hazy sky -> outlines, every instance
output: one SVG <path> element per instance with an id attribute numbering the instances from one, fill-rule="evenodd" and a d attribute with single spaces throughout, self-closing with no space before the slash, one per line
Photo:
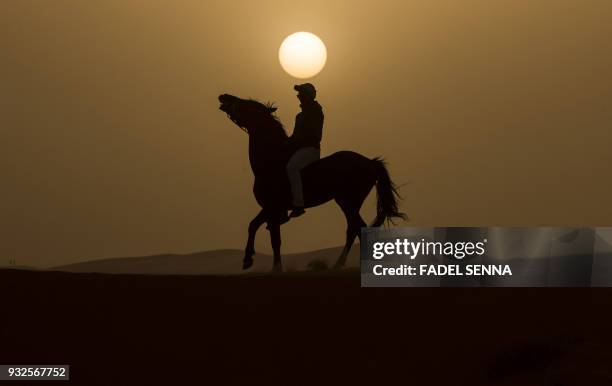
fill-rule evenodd
<path id="1" fill-rule="evenodd" d="M 279 115 L 290 133 L 298 106 L 292 86 L 296 81 L 282 71 L 277 58 L 278 47 L 286 35 L 303 29 L 317 34 L 328 46 L 328 65 L 313 81 L 326 114 L 322 154 L 347 149 L 388 159 L 393 179 L 402 186 L 403 205 L 414 225 L 612 225 L 612 43 L 612 1 L 436 0 L 396 1 L 126 1 L 4 0 L 0 6 L 0 177 L 2 182 L 0 266 L 14 256 L 18 264 L 44 266 L 97 258 L 244 247 L 247 223 L 259 211 L 251 192 L 253 178 L 248 164 L 247 137 L 218 110 L 217 96 L 223 92 L 277 102 Z M 343 244 L 345 218 L 332 202 L 283 227 L 283 251 L 292 252 Z M 262 227 L 255 247 L 262 252 L 269 251 L 269 236 Z M 372 195 L 361 213 L 368 221 L 374 217 Z"/>

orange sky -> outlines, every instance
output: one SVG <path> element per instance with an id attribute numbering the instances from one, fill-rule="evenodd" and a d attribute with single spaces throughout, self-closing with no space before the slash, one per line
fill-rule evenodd
<path id="1" fill-rule="evenodd" d="M 251 193 L 252 176 L 248 165 L 246 136 L 218 110 L 217 95 L 223 92 L 277 102 L 279 115 L 290 133 L 298 105 L 292 86 L 295 81 L 281 69 L 276 54 L 283 37 L 300 29 L 318 34 L 328 46 L 328 66 L 313 79 L 326 114 L 322 155 L 345 148 L 388 159 L 393 179 L 402 186 L 403 206 L 415 225 L 612 225 L 610 167 L 612 163 L 612 49 L 612 4 L 608 1 L 473 1 L 231 1 L 57 1 L 6 0 L 0 14 L 0 44 L 2 48 L 0 174 L 2 181 L 0 266 L 10 257 L 25 265 L 46 266 L 96 258 L 243 247 L 248 220 L 259 211 Z M 283 227 L 283 251 L 292 252 L 343 244 L 345 220 L 334 204 L 328 204 Z M 268 252 L 269 239 L 263 227 L 256 245 L 259 251 Z M 374 202 L 371 196 L 361 214 L 371 220 Z"/>

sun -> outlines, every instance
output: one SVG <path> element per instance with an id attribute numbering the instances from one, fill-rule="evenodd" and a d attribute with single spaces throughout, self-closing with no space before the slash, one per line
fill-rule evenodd
<path id="1" fill-rule="evenodd" d="M 325 45 L 321 39 L 312 33 L 306 32 L 296 32 L 285 38 L 280 47 L 279 52 L 279 58 L 282 68 L 289 74 L 294 77 L 302 79 L 312 77 L 318 74 L 324 68 L 327 58 L 327 51 Z"/>

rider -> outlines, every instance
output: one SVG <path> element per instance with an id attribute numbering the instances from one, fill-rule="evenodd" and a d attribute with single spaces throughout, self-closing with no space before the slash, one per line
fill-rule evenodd
<path id="1" fill-rule="evenodd" d="M 298 85 L 294 85 L 294 89 L 298 92 L 297 97 L 300 102 L 301 112 L 297 114 L 293 133 L 288 142 L 290 150 L 293 154 L 289 160 L 286 167 L 291 187 L 293 209 L 289 217 L 297 217 L 305 213 L 301 174 L 301 170 L 310 164 L 320 159 L 320 143 L 322 135 L 324 116 L 321 105 L 315 100 L 316 96 L 316 89 L 310 82 Z"/>

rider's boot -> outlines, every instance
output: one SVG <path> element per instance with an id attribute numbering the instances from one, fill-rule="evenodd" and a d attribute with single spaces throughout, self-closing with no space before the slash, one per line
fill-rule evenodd
<path id="1" fill-rule="evenodd" d="M 304 208 L 302 207 L 295 207 L 292 211 L 289 216 L 289 218 L 295 218 L 300 216 L 304 214 L 305 212 Z"/>
<path id="2" fill-rule="evenodd" d="M 283 211 L 280 219 L 279 220 L 279 225 L 280 225 L 287 223 L 290 219 L 288 215 L 287 217 L 287 212 L 285 211 Z M 269 226 L 269 222 L 266 226 L 266 229 L 270 230 Z"/>

